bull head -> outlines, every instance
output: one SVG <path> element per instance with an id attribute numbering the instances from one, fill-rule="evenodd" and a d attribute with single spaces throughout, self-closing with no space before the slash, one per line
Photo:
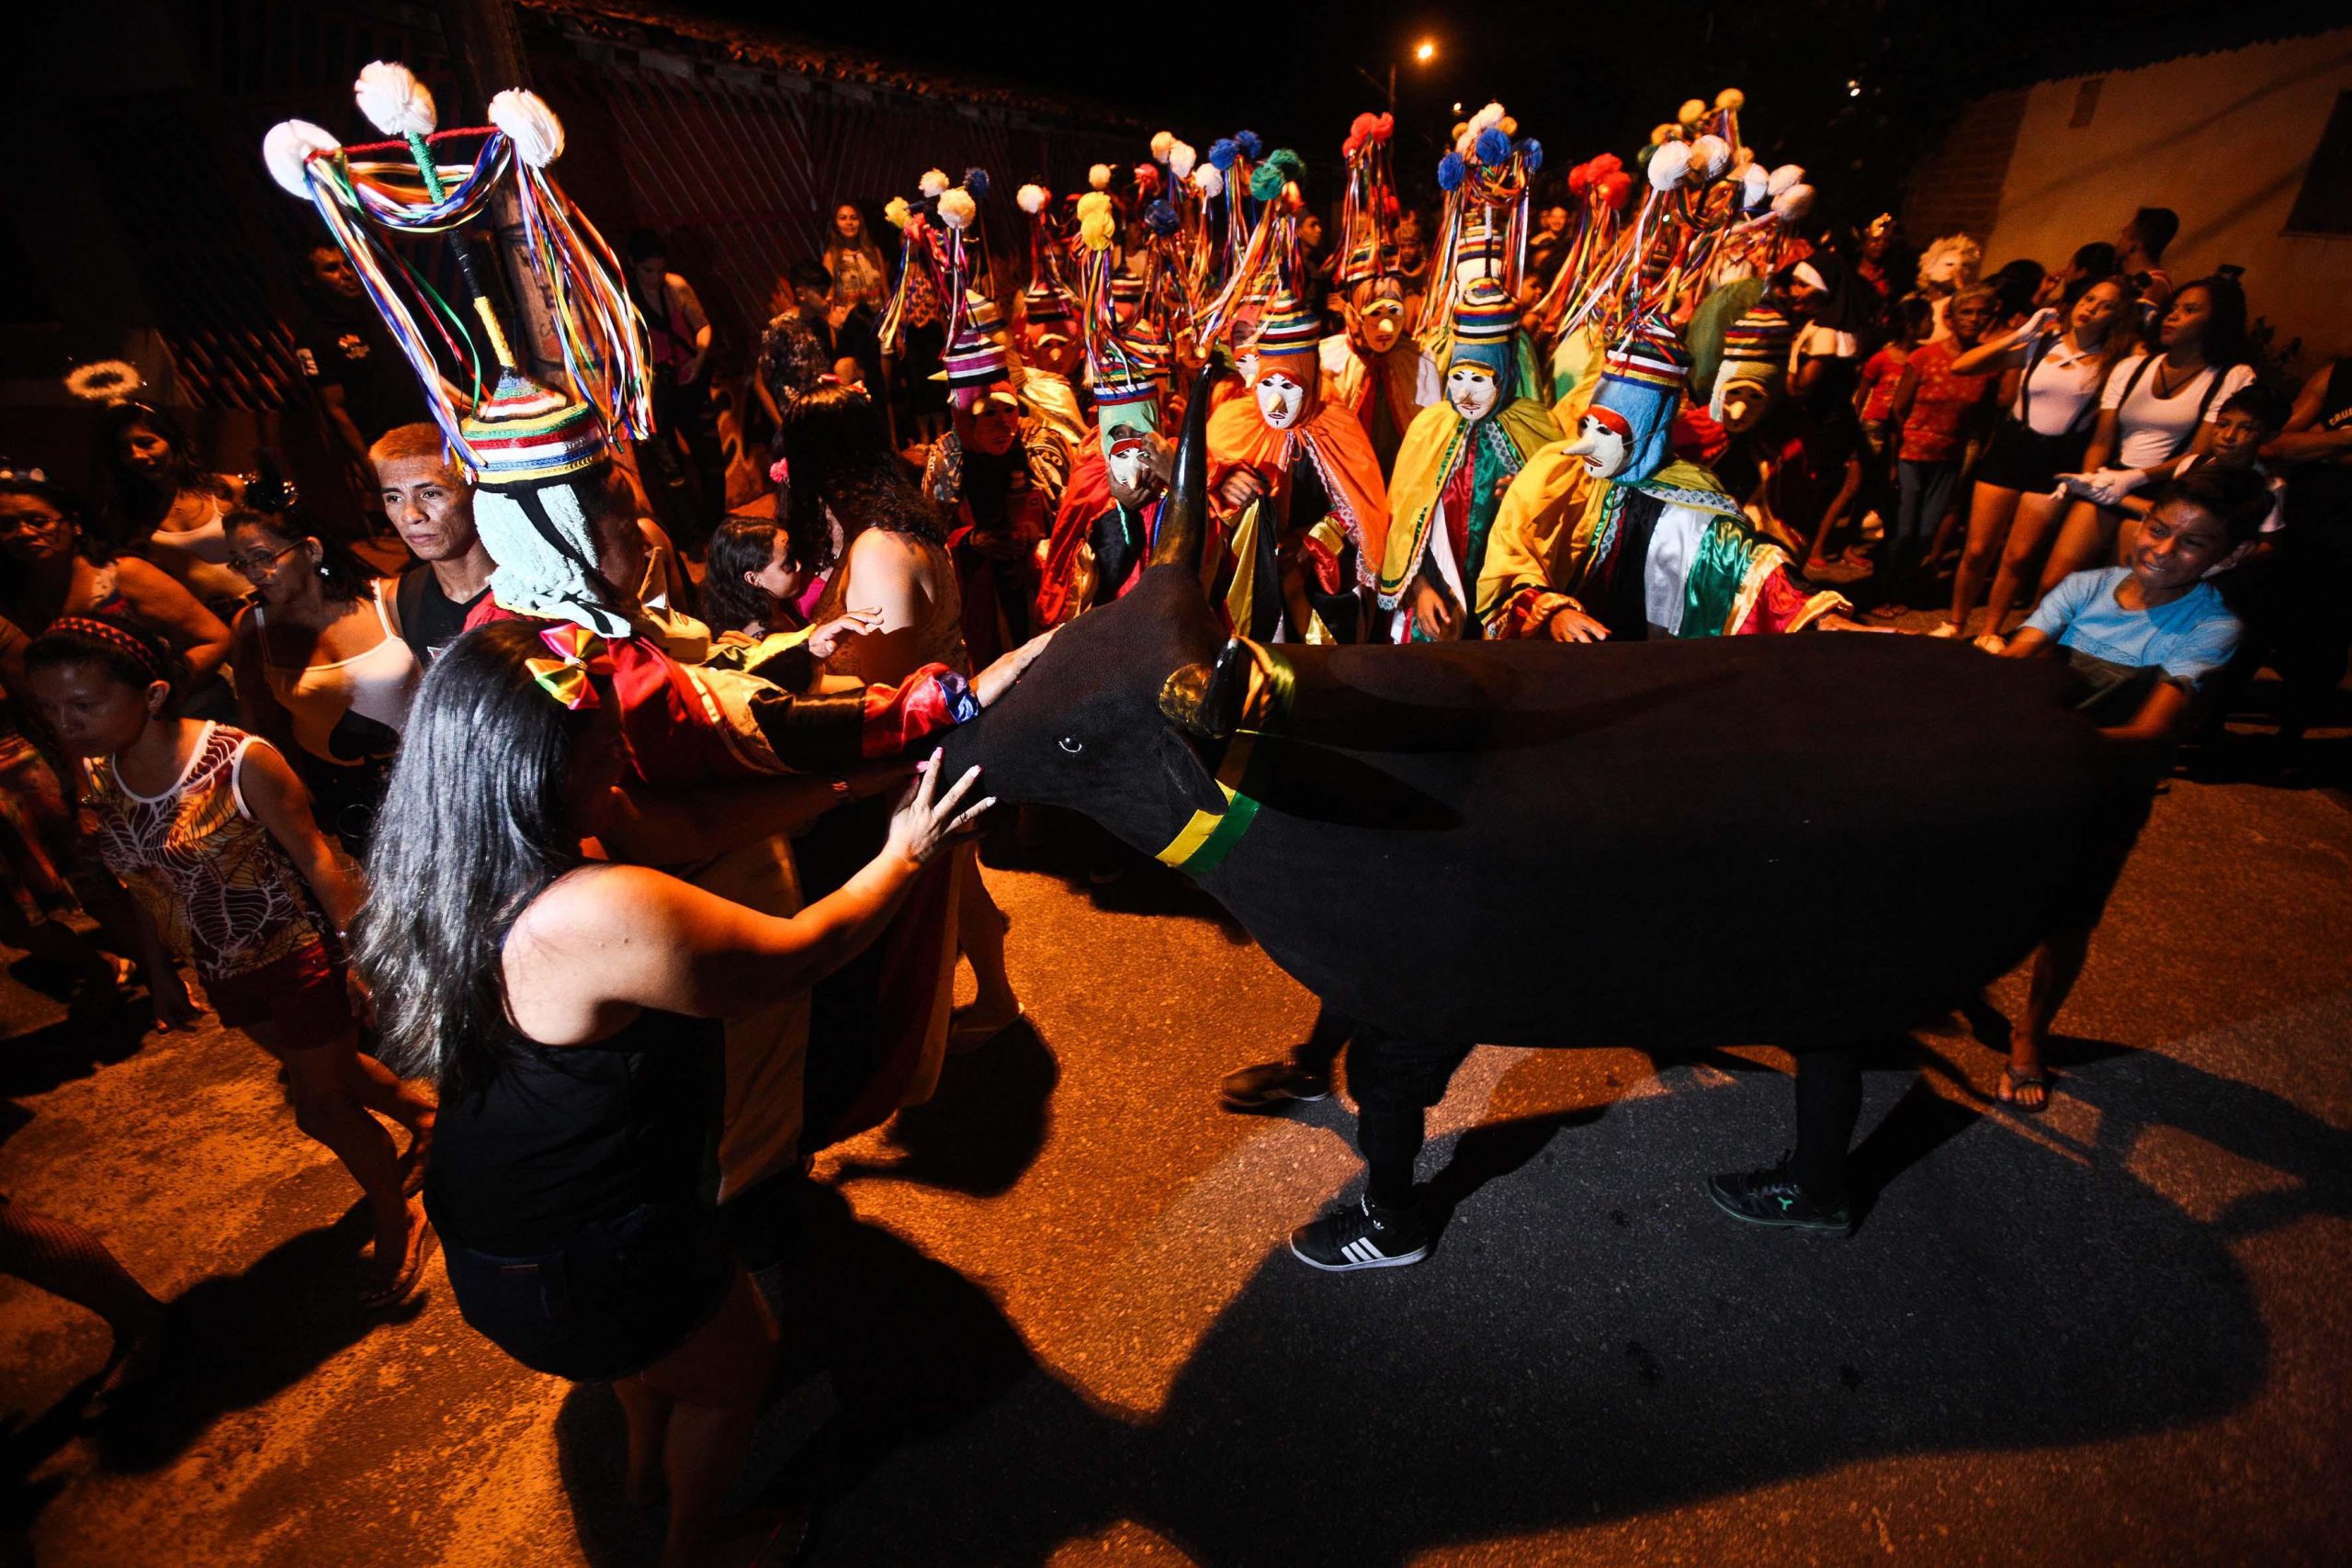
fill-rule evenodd
<path id="1" fill-rule="evenodd" d="M 1196 811 L 1224 811 L 1227 802 L 1203 753 L 1233 735 L 1247 696 L 1250 658 L 1246 646 L 1226 640 L 1200 581 L 1209 534 L 1206 432 L 1213 386 L 1230 370 L 1212 366 L 1195 378 L 1149 564 L 1131 592 L 1066 625 L 1015 685 L 977 720 L 956 728 L 943 741 L 950 777 L 975 764 L 983 768 L 983 788 L 1008 802 L 1057 806 L 1081 811 L 1145 853 L 1157 852 Z"/>

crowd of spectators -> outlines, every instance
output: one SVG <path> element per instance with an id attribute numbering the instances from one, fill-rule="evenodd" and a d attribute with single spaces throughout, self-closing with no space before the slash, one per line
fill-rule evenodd
<path id="1" fill-rule="evenodd" d="M 326 429 L 356 465 L 407 558 L 393 569 L 311 521 L 266 458 L 232 473 L 167 410 L 127 400 L 97 420 L 96 491 L 77 496 L 28 462 L 0 464 L 0 864 L 11 879 L 0 939 L 43 960 L 96 1021 L 142 975 L 157 1029 L 187 1028 L 207 1004 L 282 1069 L 300 1129 L 334 1151 L 368 1197 L 375 1260 L 366 1301 L 388 1307 L 413 1291 L 432 1245 L 421 1199 L 437 1104 L 371 1055 L 374 1003 L 346 961 L 389 791 L 421 822 L 423 784 L 394 786 L 420 685 L 444 658 L 471 661 L 442 682 L 495 708 L 536 644 L 513 629 L 478 637 L 494 565 L 473 525 L 471 482 L 450 460 L 338 253 L 310 254 L 313 316 L 300 341 Z M 2176 282 L 2162 264 L 2177 220 L 2153 208 L 2052 270 L 2016 258 L 1986 275 L 1974 241 L 1947 235 L 1914 260 L 1885 220 L 1760 297 L 1791 325 L 1770 402 L 1690 410 L 1676 441 L 1706 457 L 1755 527 L 1883 621 L 2018 659 L 2062 654 L 2095 686 L 2085 710 L 2114 738 L 2168 742 L 2218 726 L 2266 661 L 2284 677 L 2277 735 L 2289 746 L 2319 718 L 2345 672 L 2352 530 L 2352 372 L 2339 360 L 2292 387 L 2255 358 L 2245 288 L 2227 272 Z M 936 666 L 963 676 L 1017 658 L 1037 634 L 1037 558 L 1082 451 L 1023 383 L 950 405 L 932 379 L 944 341 L 941 301 L 913 279 L 901 352 L 886 361 L 876 333 L 896 278 L 854 203 L 840 204 L 822 252 L 783 266 L 739 398 L 715 398 L 714 323 L 659 234 L 630 238 L 626 283 L 651 334 L 655 431 L 599 494 L 600 569 L 633 615 L 718 659 L 789 639 L 831 680 L 888 688 Z M 775 816 L 780 874 L 818 921 L 679 937 L 678 964 L 749 946 L 775 964 L 764 979 L 636 1012 L 642 1055 L 709 1056 L 721 1032 L 682 1026 L 673 1013 L 797 1007 L 807 1060 L 781 1169 L 927 1092 L 944 1046 L 978 1047 L 1020 1019 L 1001 914 L 954 829 L 969 803 L 934 776 L 892 807 L 873 780 Z M 673 1555 L 691 1556 L 747 1431 L 744 1393 L 774 1359 L 775 1328 L 735 1262 L 783 1257 L 771 1210 L 755 1200 L 670 1261 L 705 1315 L 652 1362 L 626 1348 L 548 1350 L 548 1367 L 621 1379 L 631 1424 L 631 1492 L 651 1495 L 668 1438 Z M 1 1209 L 8 1268 L 88 1301 L 133 1357 L 153 1327 L 154 1303 L 67 1224 Z M 582 997 L 636 1006 L 650 990 L 544 953 L 505 992 L 531 1040 L 585 1039 Z M 2042 1050 L 2090 933 L 2064 931 L 2039 958 L 2002 1097 L 2030 1111 L 2051 1089 Z M 577 857 L 514 865 L 507 930 L 589 930 L 606 905 L 538 898 Z M 1529 245 L 1528 323 L 1566 253 L 1567 209 L 1538 202 Z M 1335 336 L 1355 328 L 1317 223 L 1302 234 L 1310 299 Z M 1408 213 L 1395 231 L 1409 319 L 1430 263 L 1426 222 Z M 479 802 L 483 831 L 532 833 L 553 797 Z M 733 507 L 722 406 L 760 472 L 756 504 Z M 1067 342 L 1023 343 L 1040 387 L 1077 375 Z M 594 1089 L 600 1107 L 689 1092 L 651 1076 Z M 951 1018 L 943 977 L 962 953 L 978 999 Z M 514 761 L 537 789 L 577 792 L 543 755 Z M 640 817 L 592 832 L 610 848 L 661 827 Z M 556 722 L 514 696 L 517 734 Z M 493 1231 L 511 1216 L 476 1205 L 468 1223 Z"/>

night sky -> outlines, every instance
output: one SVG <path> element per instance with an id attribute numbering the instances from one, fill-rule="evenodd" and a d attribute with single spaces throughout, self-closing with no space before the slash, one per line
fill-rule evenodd
<path id="1" fill-rule="evenodd" d="M 974 7 L 947 24 L 890 4 L 795 9 L 789 30 L 915 65 L 964 72 L 1120 107 L 1200 146 L 1242 127 L 1296 151 L 1335 183 L 1339 144 L 1355 113 L 1384 107 L 1387 67 L 1397 63 L 1399 175 L 1425 190 L 1458 101 L 1467 112 L 1498 98 L 1544 146 L 1554 173 L 1606 149 L 1628 153 L 1683 100 L 1735 85 L 1748 93 L 1747 134 L 1762 158 L 1808 164 L 1832 209 L 1876 210 L 1895 199 L 1902 176 L 1961 101 L 1987 88 L 2127 66 L 2176 54 L 2342 24 L 2342 6 L 2316 0 L 2142 0 L 2129 7 L 2072 0 L 1813 0 L 1784 6 L 1600 5 L 1588 0 L 1497 0 L 1452 7 L 1368 0 L 1346 6 L 1261 5 Z M 759 0 L 682 0 L 684 9 L 778 26 L 776 7 Z M 1410 51 L 1424 38 L 1437 46 L 1433 63 L 1416 65 Z"/>

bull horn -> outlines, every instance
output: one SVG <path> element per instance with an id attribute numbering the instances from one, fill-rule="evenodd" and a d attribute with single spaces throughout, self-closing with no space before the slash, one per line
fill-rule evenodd
<path id="1" fill-rule="evenodd" d="M 1228 739 L 1236 727 L 1246 685 L 1247 652 L 1239 639 L 1228 639 L 1213 665 L 1200 661 L 1179 668 L 1164 682 L 1159 702 L 1163 716 L 1196 739 L 1219 743 Z"/>
<path id="2" fill-rule="evenodd" d="M 1206 434 L 1214 382 L 1230 372 L 1221 364 L 1212 359 L 1196 376 L 1187 406 L 1186 416 L 1173 460 L 1167 496 L 1159 517 L 1150 565 L 1177 564 L 1198 575 L 1208 529 L 1208 498 Z"/>

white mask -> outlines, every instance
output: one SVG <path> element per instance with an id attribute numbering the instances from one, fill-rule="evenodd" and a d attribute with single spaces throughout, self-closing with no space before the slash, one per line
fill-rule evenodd
<path id="1" fill-rule="evenodd" d="M 1125 448 L 1114 453 L 1106 459 L 1110 485 L 1115 498 L 1130 504 L 1147 490 L 1150 479 L 1145 449 L 1137 446 Z"/>
<path id="2" fill-rule="evenodd" d="M 1581 425 L 1579 438 L 1567 448 L 1568 455 L 1580 457 L 1589 476 L 1600 479 L 1611 478 L 1625 468 L 1630 457 L 1628 440 L 1592 414 L 1586 414 Z"/>
<path id="3" fill-rule="evenodd" d="M 1262 376 L 1255 385 L 1254 393 L 1263 422 L 1269 428 L 1279 431 L 1288 430 L 1297 423 L 1303 415 L 1306 394 L 1306 388 L 1284 372 L 1275 371 Z"/>
<path id="4" fill-rule="evenodd" d="M 1464 420 L 1474 422 L 1486 417 L 1498 403 L 1498 386 L 1496 378 L 1482 367 L 1458 365 L 1449 369 L 1445 382 L 1445 394 L 1449 402 Z"/>

